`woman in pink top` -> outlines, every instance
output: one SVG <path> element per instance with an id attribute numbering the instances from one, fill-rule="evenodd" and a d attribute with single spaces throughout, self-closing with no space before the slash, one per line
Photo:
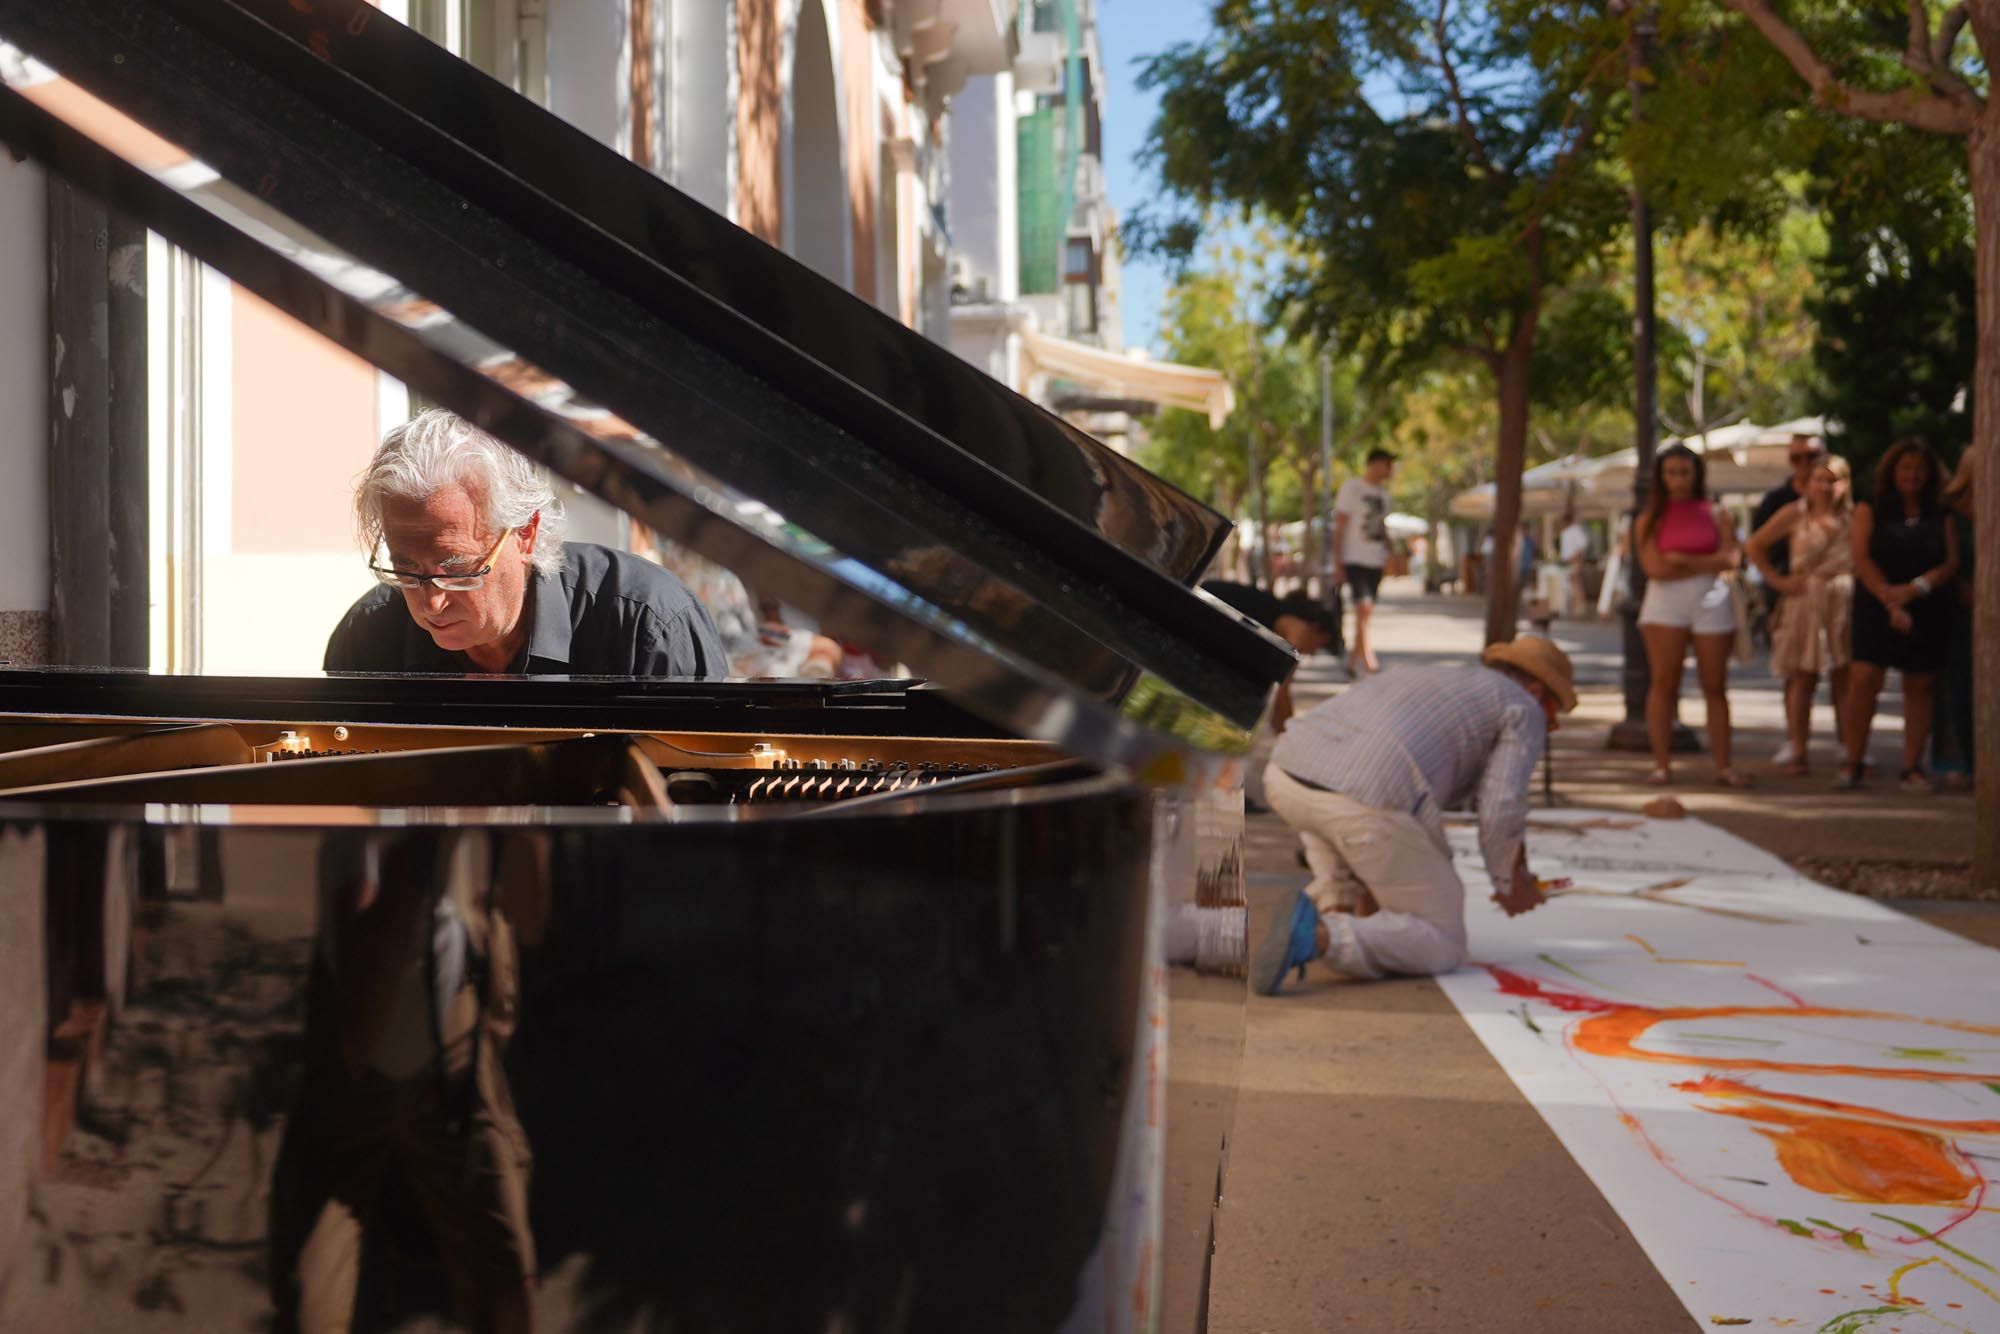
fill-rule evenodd
<path id="1" fill-rule="evenodd" d="M 1637 521 L 1635 533 L 1640 565 L 1649 583 L 1638 617 L 1651 671 L 1646 720 L 1655 767 L 1648 781 L 1657 785 L 1669 782 L 1672 725 L 1688 648 L 1693 646 L 1698 678 L 1706 702 L 1709 739 L 1719 783 L 1733 787 L 1749 786 L 1749 780 L 1731 768 L 1731 722 L 1726 690 L 1729 658 L 1735 633 L 1735 615 L 1725 574 L 1737 568 L 1739 557 L 1733 525 L 1706 496 L 1704 460 L 1686 446 L 1676 445 L 1661 451 L 1656 458 L 1648 507 Z"/>

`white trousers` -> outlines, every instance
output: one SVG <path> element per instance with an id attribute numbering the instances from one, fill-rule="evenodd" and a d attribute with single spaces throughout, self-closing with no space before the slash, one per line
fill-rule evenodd
<path id="1" fill-rule="evenodd" d="M 1374 979 L 1388 974 L 1431 975 L 1451 971 L 1466 962 L 1465 891 L 1447 854 L 1412 815 L 1371 807 L 1342 795 L 1306 787 L 1273 764 L 1266 769 L 1265 786 L 1271 808 L 1299 833 L 1313 877 L 1308 892 L 1329 931 L 1331 944 L 1323 962 L 1350 975 Z M 1354 882 L 1368 889 L 1380 910 L 1365 918 L 1340 910 L 1355 903 Z"/>

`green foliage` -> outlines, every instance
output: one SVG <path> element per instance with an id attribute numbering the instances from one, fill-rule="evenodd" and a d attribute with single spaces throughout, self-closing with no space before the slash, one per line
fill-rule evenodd
<path id="1" fill-rule="evenodd" d="M 1154 422 L 1139 457 L 1147 467 L 1230 514 L 1282 523 L 1320 512 L 1323 487 L 1320 441 L 1321 397 L 1318 344 L 1263 318 L 1286 250 L 1273 233 L 1264 229 L 1209 244 L 1200 267 L 1186 270 L 1168 293 L 1161 331 L 1171 360 L 1222 370 L 1234 388 L 1237 408 L 1219 429 L 1199 414 L 1169 410 Z M 1362 398 L 1360 368 L 1352 357 L 1334 359 L 1333 384 L 1337 468 L 1352 464 L 1370 434 L 1373 417 Z"/>
<path id="2" fill-rule="evenodd" d="M 1136 212 L 1124 231 L 1134 247 L 1186 260 L 1197 247 L 1213 207 L 1268 216 L 1297 241 L 1299 255 L 1273 293 L 1273 309 L 1386 367 L 1420 366 L 1443 351 L 1502 352 L 1515 321 L 1545 283 L 1559 284 L 1596 258 L 1626 207 L 1620 183 L 1600 154 L 1600 121 L 1623 79 L 1619 26 L 1593 3 L 1546 4 L 1517 0 L 1446 8 L 1441 59 L 1435 8 L 1399 0 L 1215 0 L 1210 41 L 1172 47 L 1149 62 L 1141 82 L 1161 95 L 1149 151 L 1170 196 Z"/>
<path id="3" fill-rule="evenodd" d="M 1810 305 L 1822 331 L 1811 358 L 1817 379 L 1812 405 L 1840 423 L 1831 443 L 1854 464 L 1862 496 L 1867 494 L 1874 463 L 1892 442 L 1905 435 L 1922 435 L 1952 461 L 1972 438 L 1971 387 L 1977 344 L 1973 223 L 1964 153 L 1957 142 L 1911 130 L 1878 127 L 1837 145 L 1818 190 L 1830 239 L 1819 269 L 1821 289 Z"/>

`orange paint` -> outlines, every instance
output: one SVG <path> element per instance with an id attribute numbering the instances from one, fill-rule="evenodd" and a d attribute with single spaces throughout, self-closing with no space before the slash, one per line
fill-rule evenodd
<path id="1" fill-rule="evenodd" d="M 1635 1044 L 1650 1028 L 1664 1022 L 1742 1018 L 1835 1018 L 1906 1023 L 2000 1038 L 2000 1027 L 1882 1012 L 1812 1007 L 1765 1007 L 1731 1006 L 1660 1009 L 1632 1006 L 1615 1006 L 1576 996 L 1587 1004 L 1557 1007 L 1598 1011 L 1577 1025 L 1570 1038 L 1581 1051 L 1608 1058 L 1730 1069 L 1821 1076 L 1842 1076 L 1932 1082 L 2000 1082 L 2000 1073 L 1780 1061 L 1761 1058 L 1701 1055 L 1645 1050 Z M 1539 998 L 1558 1004 L 1548 993 Z"/>
<path id="2" fill-rule="evenodd" d="M 1983 1181 L 1953 1146 L 1936 1134 L 1847 1118 L 1811 1115 L 1765 1106 L 1709 1106 L 1702 1110 L 1757 1122 L 1759 1131 L 1775 1145 L 1779 1163 L 1797 1185 L 1832 1198 L 1864 1204 L 1953 1205 L 1970 1198 Z"/>
<path id="3" fill-rule="evenodd" d="M 1908 1127 L 1929 1129 L 1953 1134 L 2000 1135 L 2000 1120 L 1977 1120 L 1959 1121 L 1919 1117 L 1803 1095 L 1764 1090 L 1739 1081 L 1720 1076 L 1706 1076 L 1697 1080 L 1683 1081 L 1672 1086 L 1677 1090 L 1703 1096 L 1720 1098 L 1745 1097 L 1814 1109 L 1849 1117 L 1877 1119 Z"/>

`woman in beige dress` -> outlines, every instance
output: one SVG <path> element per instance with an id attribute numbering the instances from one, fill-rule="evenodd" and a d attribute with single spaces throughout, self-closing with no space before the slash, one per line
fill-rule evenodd
<path id="1" fill-rule="evenodd" d="M 1773 515 L 1748 541 L 1746 554 L 1780 598 L 1772 638 L 1772 672 L 1786 681 L 1787 714 L 1791 721 L 1790 751 L 1794 758 L 1783 771 L 1792 776 L 1805 775 L 1811 708 L 1821 675 L 1829 677 L 1835 715 L 1837 742 L 1844 744 L 1848 671 L 1852 652 L 1850 623 L 1853 595 L 1852 547 L 1849 538 L 1852 505 L 1849 466 L 1843 458 L 1825 455 L 1811 474 L 1804 496 Z M 1790 573 L 1777 573 L 1770 561 L 1770 547 L 1779 540 L 1789 542 Z"/>

